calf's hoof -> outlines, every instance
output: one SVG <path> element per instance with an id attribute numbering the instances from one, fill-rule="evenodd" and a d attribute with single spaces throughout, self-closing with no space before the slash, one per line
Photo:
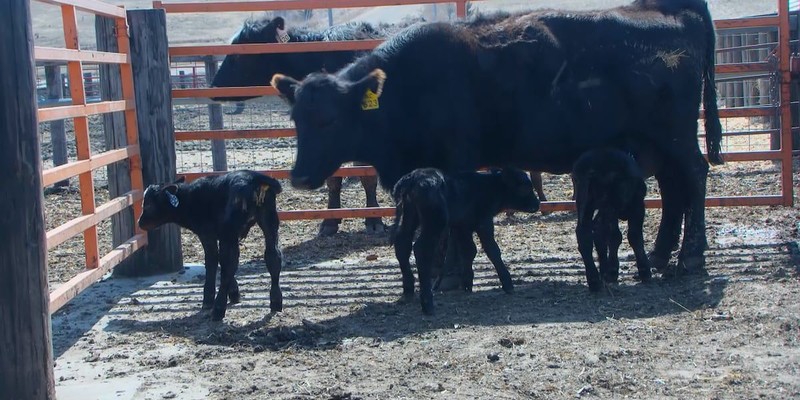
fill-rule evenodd
<path id="1" fill-rule="evenodd" d="M 319 231 L 317 237 L 326 237 L 334 235 L 338 232 L 339 224 L 335 223 L 327 223 L 325 220 L 320 226 Z"/>
<path id="2" fill-rule="evenodd" d="M 421 305 L 422 311 L 424 315 L 426 315 L 431 316 L 435 314 L 435 309 L 433 304 L 432 301 L 430 302 L 422 302 Z"/>
<path id="3" fill-rule="evenodd" d="M 406 292 L 400 297 L 399 302 L 402 303 L 410 303 L 414 301 L 414 295 L 413 291 L 409 293 Z"/>
<path id="4" fill-rule="evenodd" d="M 443 276 L 440 276 L 438 280 L 434 283 L 434 290 L 446 292 L 449 291 L 456 291 L 461 287 L 461 283 L 460 278 L 456 275 L 447 275 Z"/>
<path id="5" fill-rule="evenodd" d="M 386 225 L 384 225 L 381 218 L 366 218 L 365 221 L 365 229 L 367 233 L 374 234 L 382 234 L 386 233 L 387 229 Z"/>
<path id="6" fill-rule="evenodd" d="M 203 310 L 208 310 L 212 309 L 214 305 L 212 300 L 212 302 L 203 302 L 202 307 Z"/>
<path id="7" fill-rule="evenodd" d="M 509 283 L 507 284 L 503 284 L 502 286 L 502 290 L 507 294 L 513 294 L 514 292 L 514 288 L 513 283 Z"/>
<path id="8" fill-rule="evenodd" d="M 282 297 L 283 296 L 279 296 L 276 298 L 271 298 L 270 303 L 270 310 L 273 312 L 281 312 L 283 308 Z"/>
<path id="9" fill-rule="evenodd" d="M 638 271 L 636 275 L 635 274 L 635 279 L 639 280 L 640 282 L 645 283 L 650 282 L 652 279 L 652 275 L 649 269 L 645 270 L 647 271 L 643 270 Z"/>

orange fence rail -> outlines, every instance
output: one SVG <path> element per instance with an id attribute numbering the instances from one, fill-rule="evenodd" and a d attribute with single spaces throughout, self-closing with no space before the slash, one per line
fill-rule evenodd
<path id="1" fill-rule="evenodd" d="M 130 206 L 136 215 L 140 214 L 143 185 L 140 163 L 133 79 L 125 8 L 93 0 L 36 0 L 61 7 L 65 44 L 65 48 L 34 47 L 36 61 L 51 61 L 66 62 L 70 86 L 72 105 L 42 109 L 38 110 L 38 121 L 42 122 L 69 118 L 73 118 L 76 144 L 77 161 L 43 170 L 42 175 L 43 188 L 64 179 L 78 176 L 79 182 L 82 216 L 67 222 L 47 232 L 47 249 L 49 250 L 82 233 L 84 241 L 85 259 L 85 270 L 57 288 L 50 295 L 50 313 L 54 312 L 138 249 L 146 245 L 147 237 L 138 228 L 132 237 L 103 256 L 99 254 L 97 224 Z M 76 14 L 78 10 L 112 18 L 116 21 L 118 53 L 80 50 Z M 111 64 L 119 64 L 121 76 L 123 99 L 87 104 L 83 76 L 83 62 Z M 124 112 L 127 141 L 127 147 L 92 155 L 90 148 L 88 116 L 113 112 Z M 92 175 L 93 170 L 128 159 L 132 190 L 100 206 L 95 207 L 95 191 Z"/>
<path id="2" fill-rule="evenodd" d="M 705 204 L 712 207 L 774 205 L 792 206 L 793 202 L 790 97 L 789 89 L 790 85 L 789 15 L 788 2 L 778 0 L 778 15 L 714 21 L 718 31 L 748 28 L 777 28 L 779 33 L 777 55 L 780 80 L 780 102 L 777 108 L 780 114 L 780 150 L 723 153 L 725 161 L 757 161 L 776 160 L 781 162 L 781 194 L 774 196 L 751 196 L 709 197 Z M 466 1 L 428 0 L 280 0 L 276 1 L 177 3 L 153 2 L 154 8 L 162 8 L 168 13 L 189 13 L 262 11 L 363 7 L 447 3 L 456 3 L 458 18 L 466 17 Z M 254 44 L 169 47 L 169 55 L 174 60 L 193 59 L 197 56 L 359 50 L 371 50 L 383 40 L 355 40 L 349 41 L 275 44 Z M 273 138 L 294 136 L 294 129 L 177 131 L 175 136 L 177 141 L 255 138 Z M 275 96 L 278 92 L 270 86 L 173 89 L 173 99 L 249 96 Z M 281 211 L 281 218 L 288 220 L 306 219 L 372 217 L 393 215 L 394 209 L 389 207 L 325 210 L 303 210 Z M 741 62 L 716 65 L 717 74 L 768 73 L 776 68 L 767 62 Z M 776 115 L 776 107 L 751 107 L 724 108 L 720 110 L 720 118 L 772 116 Z M 375 175 L 374 169 L 367 167 L 342 167 L 335 176 L 354 176 Z M 574 201 L 543 202 L 542 211 L 560 211 L 574 209 Z M 289 170 L 267 170 L 261 172 L 280 179 L 289 177 Z M 181 173 L 189 180 L 223 172 Z M 647 207 L 660 207 L 660 199 L 647 199 Z M 738 133 L 725 133 L 732 136 Z"/>

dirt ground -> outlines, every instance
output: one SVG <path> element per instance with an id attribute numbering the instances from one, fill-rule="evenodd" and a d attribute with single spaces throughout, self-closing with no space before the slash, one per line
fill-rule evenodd
<path id="1" fill-rule="evenodd" d="M 261 258 L 263 239 L 256 229 L 242 245 L 242 263 L 238 275 L 244 302 L 230 307 L 225 322 L 215 323 L 200 308 L 202 285 L 202 249 L 189 233 L 183 235 L 186 268 L 178 273 L 141 279 L 105 278 L 52 316 L 59 399 L 269 399 L 564 398 L 705 398 L 709 399 L 796 398 L 800 395 L 800 307 L 798 231 L 800 216 L 792 207 L 708 208 L 708 276 L 639 284 L 633 280 L 632 255 L 625 242 L 621 250 L 624 269 L 620 285 L 598 296 L 588 293 L 574 239 L 573 214 L 499 216 L 496 220 L 498 241 L 515 279 L 516 293 L 508 296 L 500 290 L 491 263 L 480 253 L 475 264 L 477 283 L 474 293 L 435 293 L 436 316 L 423 317 L 418 303 L 400 304 L 400 273 L 385 237 L 363 234 L 361 220 L 345 220 L 340 234 L 330 238 L 315 238 L 317 222 L 284 222 L 281 229 L 285 266 L 281 277 L 285 307 L 283 313 L 268 313 L 269 278 Z M 709 186 L 715 192 L 774 190 L 777 173 L 772 164 L 758 165 L 731 163 L 716 170 Z M 286 191 L 282 208 L 322 205 L 325 193 Z M 52 284 L 70 273 L 66 260 L 79 265 L 82 254 L 62 255 L 61 262 L 51 263 Z M 545 190 L 558 199 L 569 195 L 565 177 L 549 177 Z M 651 245 L 659 218 L 657 210 L 650 210 L 646 223 L 646 242 Z M 347 203 L 359 204 L 364 193 L 353 183 L 343 193 Z M 69 192 L 58 194 L 60 208 L 78 198 Z"/>

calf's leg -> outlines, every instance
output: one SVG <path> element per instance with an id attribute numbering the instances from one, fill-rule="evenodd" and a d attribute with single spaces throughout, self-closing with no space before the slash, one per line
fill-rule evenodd
<path id="1" fill-rule="evenodd" d="M 593 225 L 591 212 L 587 210 L 585 215 L 579 219 L 576 229 L 576 237 L 578 244 L 579 251 L 585 266 L 585 272 L 587 281 L 590 291 L 594 292 L 598 292 L 602 287 L 600 275 L 595 265 L 593 257 Z"/>
<path id="2" fill-rule="evenodd" d="M 513 293 L 514 288 L 511 276 L 501 257 L 501 252 L 494 236 L 494 226 L 491 220 L 481 224 L 478 228 L 477 233 L 484 251 L 494 266 L 501 284 L 502 289 L 507 293 Z M 470 271 L 472 271 L 471 264 L 470 262 Z"/>
<path id="3" fill-rule="evenodd" d="M 393 243 L 395 250 L 395 254 L 399 264 L 402 276 L 403 297 L 407 301 L 413 300 L 414 294 L 414 277 L 409 260 L 412 250 L 413 236 L 418 225 L 416 211 L 412 209 L 408 213 L 403 215 L 400 223 L 395 225 L 395 229 L 393 233 Z M 398 213 L 397 219 L 403 211 L 398 208 Z"/>
<path id="4" fill-rule="evenodd" d="M 263 213 L 263 217 L 259 220 L 259 226 L 263 231 L 265 239 L 265 250 L 264 255 L 265 263 L 271 279 L 270 292 L 270 310 L 274 312 L 282 311 L 283 306 L 282 297 L 282 292 L 280 288 L 280 275 L 282 267 L 282 254 L 279 243 L 279 219 L 273 203 L 273 206 Z"/>
<path id="5" fill-rule="evenodd" d="M 650 263 L 644 248 L 643 227 L 645 212 L 643 203 L 631 212 L 628 221 L 628 241 L 634 252 L 638 271 L 638 278 L 643 282 L 648 282 L 651 278 L 651 272 Z"/>
<path id="6" fill-rule="evenodd" d="M 212 320 L 219 321 L 223 319 L 226 313 L 228 295 L 230 291 L 238 265 L 240 252 L 238 242 L 238 238 L 234 237 L 233 239 L 227 238 L 220 240 L 220 254 L 221 276 L 219 290 L 216 297 L 212 315 Z"/>
<path id="7" fill-rule="evenodd" d="M 217 241 L 215 237 L 201 237 L 200 240 L 204 251 L 205 265 L 205 278 L 203 294 L 202 309 L 209 309 L 213 308 L 214 302 L 214 297 L 216 289 L 216 278 L 219 261 L 219 253 Z"/>
<path id="8" fill-rule="evenodd" d="M 472 232 L 460 229 L 451 229 L 451 235 L 455 236 L 455 240 L 450 242 L 457 246 L 456 257 L 454 261 L 458 264 L 460 268 L 461 286 L 465 292 L 472 292 L 474 281 L 474 272 L 472 268 L 475 256 L 477 255 L 477 249 L 472 237 Z"/>
<path id="9" fill-rule="evenodd" d="M 607 221 L 608 225 L 607 233 L 609 233 L 607 245 L 608 253 L 608 257 L 605 269 L 601 264 L 601 273 L 603 280 L 607 283 L 617 283 L 619 276 L 619 267 L 618 250 L 622 241 L 622 234 L 619 228 L 618 220 L 614 216 L 614 219 Z"/>

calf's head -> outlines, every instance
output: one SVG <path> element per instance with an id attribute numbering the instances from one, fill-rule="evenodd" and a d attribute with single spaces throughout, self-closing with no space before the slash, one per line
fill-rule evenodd
<path id="1" fill-rule="evenodd" d="M 278 65 L 283 54 L 232 54 L 226 56 L 220 66 L 211 84 L 212 87 L 232 87 L 265 86 L 269 84 L 270 77 L 279 69 Z M 283 18 L 277 17 L 273 19 L 247 20 L 239 32 L 231 39 L 231 44 L 282 43 L 286 42 L 290 39 L 285 31 L 285 22 Z M 216 101 L 239 101 L 254 97 L 226 97 L 212 98 Z"/>
<path id="2" fill-rule="evenodd" d="M 502 196 L 503 207 L 523 212 L 536 213 L 540 207 L 540 202 L 534 190 L 533 185 L 528 174 L 521 170 L 514 168 L 507 167 L 499 171 L 493 171 L 494 174 L 498 174 L 502 182 L 503 192 L 497 194 Z"/>
<path id="3" fill-rule="evenodd" d="M 297 135 L 297 157 L 291 173 L 291 181 L 293 186 L 300 189 L 316 189 L 345 162 L 370 160 L 359 159 L 355 149 L 361 146 L 366 134 L 364 127 L 367 120 L 380 111 L 379 99 L 382 93 L 386 75 L 382 70 L 376 69 L 355 82 L 332 74 L 322 73 L 309 74 L 302 82 L 280 74 L 274 75 L 271 82 L 292 107 L 291 116 L 295 124 Z"/>
<path id="4" fill-rule="evenodd" d="M 181 205 L 177 197 L 178 185 L 184 182 L 184 176 L 172 183 L 163 185 L 155 184 L 148 186 L 144 193 L 143 199 L 142 214 L 139 218 L 138 223 L 141 229 L 146 230 L 154 229 L 168 222 L 173 222 L 177 209 Z"/>

